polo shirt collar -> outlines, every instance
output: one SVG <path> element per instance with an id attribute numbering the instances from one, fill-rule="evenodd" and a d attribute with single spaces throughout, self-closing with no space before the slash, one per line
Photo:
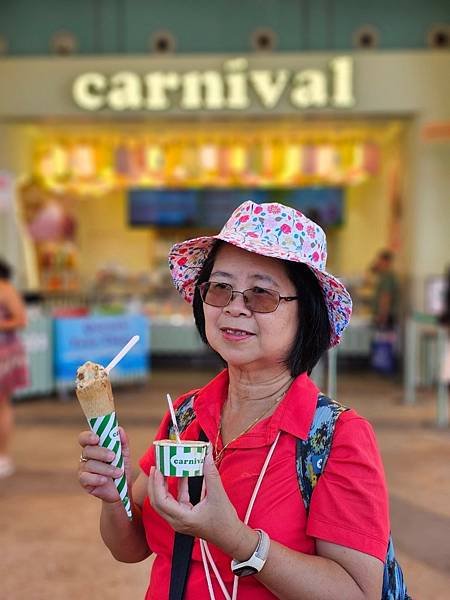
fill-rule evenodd
<path id="1" fill-rule="evenodd" d="M 280 430 L 289 433 L 297 438 L 307 440 L 316 407 L 319 390 L 305 372 L 295 378 L 285 396 L 271 417 L 267 427 L 256 425 L 249 433 L 233 442 L 233 447 L 257 447 L 271 444 Z M 217 434 L 221 411 L 227 396 L 229 379 L 228 370 L 224 369 L 213 379 L 198 392 L 194 402 L 194 408 L 200 426 L 206 434 L 210 441 L 214 441 Z"/>
<path id="2" fill-rule="evenodd" d="M 222 408 L 228 393 L 228 385 L 229 381 L 228 370 L 224 369 L 206 385 L 200 389 L 194 400 L 194 408 L 197 419 L 201 428 L 205 433 L 210 441 L 214 441 L 217 434 Z"/>
<path id="3" fill-rule="evenodd" d="M 270 426 L 270 428 L 275 428 L 275 435 L 280 430 L 287 432 L 298 438 L 305 440 L 308 438 L 309 433 L 316 407 L 319 390 L 305 372 L 294 379 L 284 399 L 273 415 Z"/>

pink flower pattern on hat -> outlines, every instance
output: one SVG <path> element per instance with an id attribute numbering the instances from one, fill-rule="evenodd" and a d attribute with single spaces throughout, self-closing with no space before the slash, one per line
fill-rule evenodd
<path id="1" fill-rule="evenodd" d="M 236 208 L 218 235 L 195 238 L 174 245 L 169 254 L 169 265 L 174 283 L 178 291 L 187 302 L 192 303 L 198 274 L 208 255 L 215 240 L 219 239 L 243 249 L 257 254 L 306 264 L 313 270 L 323 291 L 331 326 L 331 346 L 338 344 L 342 334 L 350 319 L 352 308 L 351 297 L 343 284 L 325 270 L 327 254 L 325 233 L 318 225 L 309 219 L 301 212 L 278 203 L 256 204 L 251 201 L 247 201 Z"/>

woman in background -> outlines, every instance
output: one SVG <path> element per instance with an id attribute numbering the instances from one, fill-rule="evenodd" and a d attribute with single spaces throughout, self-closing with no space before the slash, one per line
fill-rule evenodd
<path id="1" fill-rule="evenodd" d="M 450 384 L 450 265 L 447 269 L 444 294 L 443 299 L 443 311 L 439 318 L 439 323 L 447 329 L 447 338 L 442 361 L 440 373 L 441 378 L 445 383 Z"/>
<path id="2" fill-rule="evenodd" d="M 11 398 L 12 394 L 15 390 L 26 386 L 28 382 L 28 371 L 25 350 L 16 332 L 26 326 L 26 313 L 25 306 L 19 294 L 10 281 L 12 276 L 12 269 L 7 263 L 0 259 L 0 478 L 9 477 L 14 471 L 14 465 L 9 453 L 9 447 L 12 435 L 14 419 Z"/>

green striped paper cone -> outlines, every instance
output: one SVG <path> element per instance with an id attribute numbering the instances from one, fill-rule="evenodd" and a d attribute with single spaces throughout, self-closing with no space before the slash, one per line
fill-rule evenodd
<path id="1" fill-rule="evenodd" d="M 121 444 L 116 413 L 112 413 L 94 418 L 88 420 L 91 430 L 100 437 L 99 445 L 113 451 L 115 455 L 115 457 L 111 464 L 120 468 L 123 468 L 123 460 Z M 120 477 L 113 480 L 115 484 L 128 517 L 132 518 L 131 504 L 129 498 L 126 478 L 125 473 Z"/>
<path id="2" fill-rule="evenodd" d="M 209 442 L 193 441 L 184 441 L 180 443 L 169 440 L 158 440 L 154 442 L 155 448 L 156 467 L 166 476 L 184 477 L 203 476 L 203 467 Z"/>

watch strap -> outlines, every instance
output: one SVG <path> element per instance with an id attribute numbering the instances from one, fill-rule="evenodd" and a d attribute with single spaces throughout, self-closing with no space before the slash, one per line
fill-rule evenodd
<path id="1" fill-rule="evenodd" d="M 270 539 L 267 533 L 260 529 L 256 529 L 259 536 L 258 544 L 250 558 L 244 561 L 240 562 L 233 559 L 231 562 L 231 569 L 236 575 L 243 576 L 257 573 L 261 571 L 264 566 L 267 559 L 270 546 Z M 244 573 L 240 573 L 240 571 L 244 571 Z"/>

